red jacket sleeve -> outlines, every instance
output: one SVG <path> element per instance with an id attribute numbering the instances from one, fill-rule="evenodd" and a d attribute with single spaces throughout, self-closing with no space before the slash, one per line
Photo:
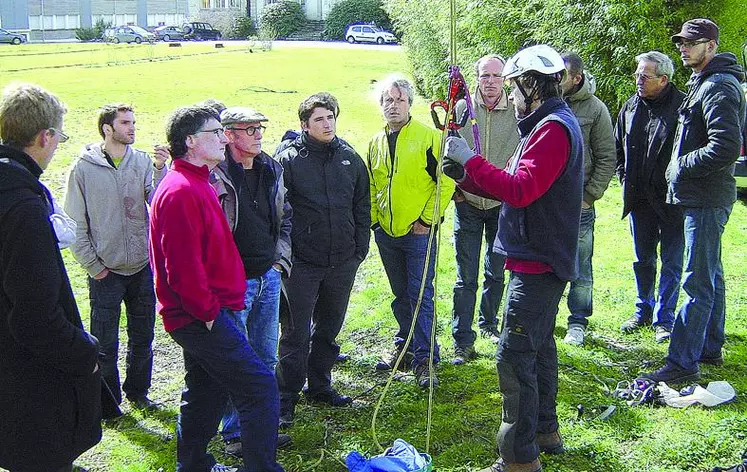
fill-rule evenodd
<path id="1" fill-rule="evenodd" d="M 478 193 L 500 200 L 516 208 L 526 207 L 544 195 L 564 170 L 569 158 L 570 144 L 568 134 L 560 123 L 550 121 L 541 126 L 527 142 L 521 155 L 516 172 L 512 174 L 495 166 L 479 156 L 468 161 L 465 167 L 468 178 L 461 187 L 470 192 L 473 186 L 482 191 Z M 510 160 L 507 166 L 512 165 Z"/>

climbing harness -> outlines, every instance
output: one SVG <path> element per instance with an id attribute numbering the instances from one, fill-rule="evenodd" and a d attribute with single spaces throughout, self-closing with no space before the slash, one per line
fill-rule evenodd
<path id="1" fill-rule="evenodd" d="M 613 398 L 624 400 L 630 406 L 638 406 L 644 404 L 656 404 L 660 398 L 660 394 L 656 386 L 656 383 L 651 380 L 642 378 L 638 378 L 630 382 L 622 381 L 617 383 L 617 387 L 611 394 Z"/>

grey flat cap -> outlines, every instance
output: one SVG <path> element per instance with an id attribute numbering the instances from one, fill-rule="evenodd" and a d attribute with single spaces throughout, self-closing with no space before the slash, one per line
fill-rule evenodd
<path id="1" fill-rule="evenodd" d="M 252 108 L 246 107 L 229 107 L 220 113 L 221 123 L 224 127 L 233 124 L 239 123 L 262 122 L 268 121 L 268 119 L 262 114 Z"/>

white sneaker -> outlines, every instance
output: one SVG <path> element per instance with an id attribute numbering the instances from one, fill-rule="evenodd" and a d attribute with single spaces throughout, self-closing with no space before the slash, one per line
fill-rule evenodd
<path id="1" fill-rule="evenodd" d="M 228 466 L 218 463 L 217 463 L 211 468 L 211 472 L 236 472 L 239 470 L 238 469 L 234 467 Z"/>
<path id="2" fill-rule="evenodd" d="M 568 328 L 567 333 L 564 339 L 564 342 L 571 345 L 579 346 L 583 345 L 584 341 L 585 333 L 585 328 L 580 325 L 570 325 Z"/>

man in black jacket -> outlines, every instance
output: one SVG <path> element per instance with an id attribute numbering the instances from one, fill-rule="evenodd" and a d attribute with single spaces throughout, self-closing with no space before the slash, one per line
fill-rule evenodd
<path id="1" fill-rule="evenodd" d="M 97 363 L 98 341 L 84 331 L 50 219 L 52 212 L 51 195 L 38 179 L 50 162 L 59 143 L 69 139 L 61 130 L 65 108 L 56 96 L 32 84 L 7 87 L 0 103 L 0 221 L 0 386 L 0 466 L 14 472 L 71 471 L 74 459 L 100 441 L 101 435 L 101 379 Z"/>
<path id="2" fill-rule="evenodd" d="M 368 252 L 371 220 L 368 174 L 362 159 L 352 148 L 336 136 L 336 121 L 339 111 L 337 100 L 328 93 L 318 93 L 304 100 L 299 108 L 302 133 L 290 143 L 284 143 L 276 157 L 283 165 L 288 200 L 293 210 L 291 238 L 293 258 L 293 270 L 285 285 L 288 298 L 291 320 L 282 324 L 277 375 L 281 395 L 280 420 L 282 426 L 291 423 L 303 383 L 308 380 L 307 400 L 335 406 L 344 406 L 351 403 L 351 398 L 335 391 L 331 385 L 331 369 L 340 351 L 335 339 L 342 326 L 357 268 Z"/>
<path id="3" fill-rule="evenodd" d="M 653 322 L 656 342 L 664 342 L 670 338 L 681 278 L 684 243 L 682 213 L 679 207 L 666 203 L 666 168 L 670 160 L 679 107 L 684 96 L 670 81 L 674 71 L 674 65 L 669 57 L 658 51 L 651 51 L 635 57 L 638 64 L 634 76 L 638 92 L 625 103 L 619 114 L 615 131 L 617 155 L 617 174 L 623 189 L 623 218 L 629 215 L 635 255 L 633 266 L 637 289 L 636 308 L 634 314 L 620 328 L 627 334 Z M 655 292 L 657 264 L 657 245 L 660 245 L 661 269 L 657 296 Z"/>
<path id="4" fill-rule="evenodd" d="M 708 19 L 694 19 L 684 23 L 680 32 L 671 38 L 679 50 L 683 64 L 694 70 L 688 82 L 688 91 L 681 107 L 672 157 L 666 172 L 668 184 L 667 202 L 681 206 L 684 218 L 685 254 L 683 288 L 687 296 L 676 317 L 665 366 L 645 376 L 656 382 L 681 383 L 696 380 L 700 377 L 699 364 L 723 364 L 723 354 L 725 311 L 725 288 L 723 268 L 721 261 L 721 237 L 736 198 L 735 163 L 739 155 L 745 118 L 745 99 L 740 84 L 745 75 L 732 53 L 717 54 L 719 35 L 718 26 Z"/>

